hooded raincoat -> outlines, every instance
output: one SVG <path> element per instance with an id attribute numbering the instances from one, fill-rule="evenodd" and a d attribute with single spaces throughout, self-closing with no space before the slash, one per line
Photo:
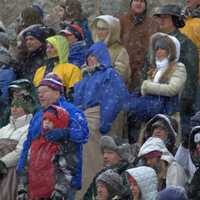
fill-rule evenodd
<path id="1" fill-rule="evenodd" d="M 73 87 L 75 83 L 79 82 L 82 78 L 82 75 L 80 69 L 76 66 L 72 64 L 67 63 L 68 45 L 67 41 L 63 36 L 59 36 L 58 35 L 47 38 L 47 42 L 48 42 L 53 45 L 56 49 L 58 54 L 58 61 L 57 61 L 50 59 L 47 60 L 47 64 L 45 66 L 41 66 L 35 73 L 33 82 L 36 87 L 38 87 L 40 83 L 43 78 L 47 73 L 52 72 L 59 76 L 60 79 L 62 80 L 66 90 Z"/>
<path id="2" fill-rule="evenodd" d="M 167 166 L 166 174 L 162 178 L 166 179 L 166 186 L 174 185 L 175 186 L 182 186 L 184 187 L 187 181 L 187 177 L 184 170 L 176 161 L 172 154 L 168 151 L 163 142 L 160 138 L 150 137 L 142 146 L 138 154 L 138 157 L 142 157 L 147 154 L 153 151 L 159 151 L 162 153 L 161 160 L 166 162 Z"/>
<path id="3" fill-rule="evenodd" d="M 140 167 L 129 169 L 127 170 L 128 174 L 135 180 L 140 190 L 141 194 L 141 196 L 139 200 L 155 200 L 158 192 L 157 190 L 157 186 L 158 182 L 156 173 L 153 169 L 149 167 L 143 166 L 144 167 Z"/>
<path id="4" fill-rule="evenodd" d="M 86 67 L 83 73 L 83 79 L 78 83 L 74 87 L 74 91 L 73 95 L 74 101 L 73 103 L 82 110 L 83 110 L 85 114 L 88 121 L 88 125 L 90 130 L 90 135 L 89 142 L 85 145 L 84 156 L 85 160 L 84 161 L 85 172 L 83 194 L 88 187 L 96 173 L 101 169 L 103 164 L 101 159 L 96 159 L 101 157 L 101 153 L 100 148 L 99 141 L 102 134 L 118 135 L 122 135 L 123 122 L 118 116 L 119 112 L 122 111 L 125 101 L 128 97 L 129 93 L 123 81 L 120 76 L 112 67 L 111 60 L 106 46 L 103 42 L 99 42 L 93 44 L 88 51 L 88 55 L 95 55 L 99 64 L 93 72 L 89 72 Z"/>
<path id="5" fill-rule="evenodd" d="M 97 42 L 101 40 L 98 38 L 97 29 L 97 24 L 99 21 L 103 21 L 106 25 L 109 31 L 107 36 L 103 42 L 107 45 L 111 57 L 112 63 L 112 65 L 121 76 L 127 85 L 129 83 L 131 75 L 131 73 L 129 61 L 129 56 L 126 49 L 123 46 L 120 41 L 120 29 L 121 29 L 119 20 L 116 18 L 110 15 L 102 15 L 97 17 L 96 17 L 91 27 L 94 42 Z"/>

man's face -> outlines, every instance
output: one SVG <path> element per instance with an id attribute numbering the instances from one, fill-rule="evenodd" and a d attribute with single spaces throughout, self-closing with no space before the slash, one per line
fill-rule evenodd
<path id="1" fill-rule="evenodd" d="M 106 149 L 104 149 L 103 156 L 104 166 L 113 166 L 119 163 L 121 159 L 119 155 L 114 151 Z"/>
<path id="2" fill-rule="evenodd" d="M 47 86 L 40 86 L 38 89 L 38 95 L 40 103 L 43 108 L 47 108 L 48 107 L 54 103 L 58 100 L 60 96 L 60 92 L 52 89 Z"/>
<path id="3" fill-rule="evenodd" d="M 159 24 L 160 28 L 161 31 L 165 33 L 167 33 L 173 29 L 175 28 L 173 23 L 171 15 L 170 15 L 160 14 L 162 15 L 158 15 L 154 17 L 158 24 Z"/>
<path id="4" fill-rule="evenodd" d="M 25 43 L 27 48 L 29 52 L 33 52 L 40 48 L 42 45 L 42 44 L 39 40 L 32 36 L 27 36 L 25 39 Z"/>
<path id="5" fill-rule="evenodd" d="M 143 13 L 145 10 L 146 4 L 145 6 L 145 1 L 143 0 L 133 0 L 132 5 L 131 3 L 131 8 L 135 15 L 139 15 Z"/>
<path id="6" fill-rule="evenodd" d="M 186 3 L 187 7 L 191 8 L 192 9 L 196 8 L 199 4 L 200 6 L 200 0 L 186 0 Z"/>
<path id="7" fill-rule="evenodd" d="M 96 184 L 97 192 L 97 199 L 100 200 L 108 200 L 109 196 L 109 194 L 105 184 L 101 182 L 99 182 Z"/>
<path id="8" fill-rule="evenodd" d="M 78 41 L 76 37 L 74 37 L 76 36 L 72 34 L 70 35 L 65 36 L 69 43 L 70 44 L 72 44 Z"/>

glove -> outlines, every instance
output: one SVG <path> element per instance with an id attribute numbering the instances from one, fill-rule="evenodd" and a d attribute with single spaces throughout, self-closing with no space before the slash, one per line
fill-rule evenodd
<path id="1" fill-rule="evenodd" d="M 20 191 L 22 192 L 19 191 L 17 195 L 17 200 L 28 200 L 28 196 L 26 191 Z"/>
<path id="2" fill-rule="evenodd" d="M 45 137 L 46 140 L 54 142 L 58 142 L 64 140 L 64 141 L 68 140 L 69 136 L 69 129 L 67 128 L 63 129 L 59 128 L 54 128 L 56 129 L 53 129 L 47 132 L 44 137 Z"/>
<path id="3" fill-rule="evenodd" d="M 8 173 L 8 169 L 4 162 L 0 160 L 0 175 L 3 176 L 7 174 Z"/>

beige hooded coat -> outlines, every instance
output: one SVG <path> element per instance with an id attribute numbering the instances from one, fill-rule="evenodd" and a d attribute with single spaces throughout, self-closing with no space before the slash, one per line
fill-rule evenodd
<path id="1" fill-rule="evenodd" d="M 112 61 L 112 65 L 121 76 L 127 85 L 130 79 L 131 73 L 129 61 L 129 57 L 127 51 L 120 42 L 120 24 L 119 19 L 116 18 L 110 15 L 102 15 L 97 17 L 96 17 L 93 23 L 92 24 L 91 29 L 94 42 L 100 41 L 97 34 L 97 24 L 100 20 L 104 22 L 101 24 L 105 24 L 105 28 L 108 28 L 109 32 L 107 36 L 103 42 L 107 45 Z"/>

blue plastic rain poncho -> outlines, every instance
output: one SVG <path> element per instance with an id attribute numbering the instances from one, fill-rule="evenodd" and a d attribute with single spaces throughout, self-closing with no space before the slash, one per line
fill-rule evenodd
<path id="1" fill-rule="evenodd" d="M 107 133 L 110 129 L 113 121 L 114 121 L 118 114 L 123 108 L 126 99 L 128 99 L 129 94 L 127 89 L 123 81 L 116 71 L 112 68 L 111 63 L 111 59 L 108 50 L 106 46 L 103 42 L 98 42 L 92 45 L 88 51 L 87 56 L 92 55 L 96 57 L 99 64 L 98 65 L 93 72 L 89 72 L 86 66 L 86 70 L 84 72 L 83 78 L 80 82 L 75 85 L 74 90 L 73 99 L 74 97 L 74 104 L 83 110 L 96 106 L 100 106 L 100 132 L 103 134 Z"/>

